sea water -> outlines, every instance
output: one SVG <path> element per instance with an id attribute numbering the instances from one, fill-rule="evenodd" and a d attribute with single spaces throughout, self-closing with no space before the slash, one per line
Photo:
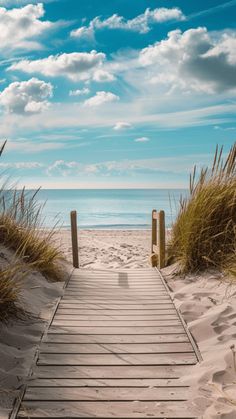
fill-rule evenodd
<path id="1" fill-rule="evenodd" d="M 44 224 L 47 227 L 51 227 L 57 223 L 64 228 L 69 228 L 70 224 L 70 210 L 76 210 L 78 214 L 78 223 L 80 228 L 89 229 L 145 229 L 150 228 L 151 222 L 151 215 L 152 209 L 164 210 L 166 214 L 166 225 L 170 228 L 178 212 L 180 195 L 185 196 L 188 192 L 183 189 L 83 189 L 49 189 L 43 189 L 38 192 L 38 199 L 42 204 L 45 203 L 43 210 Z"/>

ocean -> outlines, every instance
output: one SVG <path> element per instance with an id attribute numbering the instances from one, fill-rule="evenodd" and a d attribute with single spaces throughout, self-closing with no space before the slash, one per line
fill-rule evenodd
<path id="1" fill-rule="evenodd" d="M 146 229 L 150 228 L 152 209 L 165 210 L 166 216 L 166 226 L 170 227 L 176 216 L 178 209 L 178 202 L 181 195 L 186 195 L 187 191 L 183 189 L 86 189 L 80 189 L 76 190 L 66 189 L 53 189 L 49 190 L 43 189 L 38 192 L 38 199 L 41 203 L 45 203 L 43 211 L 44 227 L 51 227 L 57 223 L 64 228 L 70 228 L 70 210 L 76 210 L 78 214 L 78 227 L 86 229 Z"/>

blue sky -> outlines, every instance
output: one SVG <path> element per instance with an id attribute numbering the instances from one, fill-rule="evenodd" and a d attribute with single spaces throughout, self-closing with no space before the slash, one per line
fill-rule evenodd
<path id="1" fill-rule="evenodd" d="M 210 163 L 216 144 L 224 145 L 225 153 L 236 140 L 236 22 L 236 0 L 225 2 L 214 0 L 187 1 L 127 0 L 84 0 L 48 1 L 0 0 L 0 140 L 8 139 L 7 147 L 0 163 L 0 169 L 9 173 L 27 187 L 65 188 L 144 187 L 184 187 L 188 185 L 188 174 L 194 164 L 203 165 Z"/>

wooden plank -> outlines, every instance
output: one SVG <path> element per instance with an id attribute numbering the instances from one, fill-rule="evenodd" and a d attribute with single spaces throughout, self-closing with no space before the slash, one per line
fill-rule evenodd
<path id="1" fill-rule="evenodd" d="M 135 400 L 146 401 L 152 401 L 154 400 L 159 401 L 176 400 L 185 401 L 189 396 L 188 389 L 180 387 L 152 388 L 132 387 L 124 387 L 126 388 L 118 387 L 114 388 L 104 387 L 85 388 L 81 387 L 77 388 L 57 387 L 46 388 L 36 387 L 28 387 L 27 391 L 26 391 L 24 400 L 39 401 L 61 401 L 59 402 L 68 401 L 131 401 Z"/>
<path id="2" fill-rule="evenodd" d="M 110 281 L 96 281 L 92 280 L 86 281 L 82 279 L 80 281 L 70 281 L 68 285 L 68 287 L 75 287 L 77 288 L 81 285 L 85 289 L 93 287 L 97 289 L 101 287 L 106 289 L 112 287 L 112 288 L 123 289 L 123 290 L 128 289 L 145 289 L 153 287 L 153 288 L 158 289 L 158 288 L 163 289 L 163 284 L 158 280 L 146 279 L 145 277 L 145 283 L 128 279 L 125 283 L 118 280 Z"/>
<path id="3" fill-rule="evenodd" d="M 125 305 L 136 305 L 140 306 L 141 305 L 158 304 L 158 305 L 162 304 L 166 304 L 170 302 L 171 302 L 171 300 L 169 296 L 168 297 L 164 296 L 163 298 L 154 299 L 146 298 L 148 299 L 143 298 L 141 299 L 136 298 L 132 300 L 133 299 L 124 299 L 120 298 L 114 299 L 97 298 L 99 297 L 94 298 L 84 297 L 73 298 L 69 296 L 66 296 L 62 298 L 62 302 L 65 303 L 65 302 L 69 303 L 90 304 L 122 304 L 125 308 Z"/>
<path id="4" fill-rule="evenodd" d="M 163 402 L 149 401 L 142 402 L 136 400 L 132 402 L 69 402 L 65 403 L 55 402 L 36 402 L 28 401 L 24 403 L 19 413 L 18 418 L 31 418 L 38 419 L 47 417 L 58 418 L 90 418 L 94 417 L 110 419 L 115 418 L 122 418 L 126 419 L 133 418 L 148 418 L 152 417 L 153 419 L 164 418 L 177 418 L 186 419 L 198 417 L 198 413 L 195 406 L 188 406 L 187 402 Z"/>
<path id="5" fill-rule="evenodd" d="M 159 249 L 158 254 L 158 263 L 159 269 L 161 269 L 165 267 L 165 213 L 162 209 L 158 214 L 158 245 Z"/>
<path id="6" fill-rule="evenodd" d="M 153 256 L 154 248 L 154 247 L 157 243 L 157 214 L 156 210 L 153 210 L 152 213 L 152 225 L 151 242 L 151 261 L 152 267 L 153 267 L 157 266 L 157 262 L 156 258 L 152 257 Z"/>
<path id="7" fill-rule="evenodd" d="M 168 294 L 158 295 L 155 299 L 155 296 L 151 295 L 144 295 L 140 294 L 140 296 L 136 295 L 127 295 L 123 294 L 115 296 L 117 295 L 112 294 L 107 296 L 94 294 L 95 295 L 82 295 L 75 293 L 71 295 L 70 294 L 66 294 L 62 297 L 62 301 L 74 301 L 72 300 L 84 302 L 82 301 L 94 302 L 98 301 L 99 302 L 114 302 L 119 301 L 126 304 L 130 302 L 131 303 L 135 302 L 137 304 L 144 302 L 142 303 L 147 303 L 154 304 L 158 302 L 165 301 L 171 301 L 171 300 Z M 74 294 L 74 299 L 73 297 Z"/>
<path id="8" fill-rule="evenodd" d="M 125 322 L 134 321 L 162 321 L 178 320 L 179 322 L 179 318 L 176 313 L 165 315 L 167 314 L 162 314 L 140 315 L 142 316 L 136 315 L 115 315 L 111 314 L 103 315 L 84 315 L 80 313 L 75 313 L 71 314 L 66 311 L 64 312 L 59 312 L 54 316 L 54 320 L 67 320 L 92 321 L 121 321 Z"/>
<path id="9" fill-rule="evenodd" d="M 34 368 L 34 377 L 41 378 L 55 378 L 66 379 L 91 378 L 102 379 L 106 378 L 138 379 L 145 379 L 158 378 L 171 379 L 178 378 L 183 375 L 188 373 L 190 366 L 170 365 L 165 366 L 161 365 L 134 365 L 128 366 L 124 365 L 114 366 L 75 366 L 41 365 Z"/>
<path id="10" fill-rule="evenodd" d="M 183 387 L 179 378 L 150 378 L 138 379 L 130 378 L 132 379 L 122 378 L 83 378 L 72 379 L 58 378 L 34 378 L 29 381 L 29 387 L 112 387 L 145 387 L 153 388 L 156 387 L 158 388 L 163 387 Z M 187 388 L 189 386 L 184 386 Z"/>
<path id="11" fill-rule="evenodd" d="M 108 289 L 113 288 L 125 290 L 128 289 L 145 289 L 150 288 L 159 289 L 163 289 L 163 285 L 160 281 L 152 280 L 146 280 L 146 277 L 145 279 L 145 283 L 143 283 L 139 281 L 128 280 L 124 282 L 125 281 L 105 281 L 101 282 L 95 281 L 89 281 L 87 282 L 83 280 L 77 281 L 70 281 L 67 286 L 67 288 L 78 288 L 81 286 L 82 289 L 89 289 L 93 288 L 98 289 Z"/>
<path id="12" fill-rule="evenodd" d="M 127 283 L 117 282 L 103 283 L 99 283 L 96 281 L 90 282 L 92 281 L 86 282 L 82 280 L 82 282 L 76 281 L 74 282 L 70 281 L 66 289 L 81 289 L 85 290 L 96 289 L 108 290 L 112 289 L 127 290 L 131 289 L 144 290 L 153 288 L 154 289 L 165 289 L 165 287 L 160 282 L 154 281 L 147 281 L 147 283 L 145 278 L 145 283 L 136 283 L 128 281 Z"/>
<path id="13" fill-rule="evenodd" d="M 100 303 L 96 304 L 92 303 L 83 303 L 79 301 L 73 303 L 69 302 L 63 302 L 63 300 L 60 304 L 59 308 L 75 308 L 82 309 L 111 310 L 119 310 L 120 312 L 125 311 L 125 312 L 133 310 L 138 311 L 136 310 L 140 309 L 140 311 L 153 309 L 158 310 L 156 309 L 165 310 L 174 309 L 174 306 L 172 302 L 162 303 L 160 305 L 158 301 L 156 304 L 123 304 L 125 305 L 120 304 Z"/>
<path id="14" fill-rule="evenodd" d="M 178 353 L 156 354 L 110 354 L 112 353 L 104 354 L 96 354 L 96 358 L 93 354 L 48 354 L 40 353 L 39 358 L 37 364 L 40 365 L 109 365 L 178 365 L 191 365 L 196 364 L 197 360 L 194 353 Z"/>
<path id="15" fill-rule="evenodd" d="M 63 306 L 63 308 L 60 303 L 60 305 L 57 310 L 56 314 L 66 314 L 64 313 L 73 314 L 79 314 L 88 316 L 93 315 L 97 315 L 101 316 L 106 315 L 122 317 L 123 316 L 147 316 L 151 315 L 158 316 L 167 316 L 171 315 L 176 314 L 175 308 L 171 304 L 171 308 L 141 309 L 140 310 L 136 309 L 127 309 L 123 310 L 111 309 L 89 309 L 77 307 L 72 308 Z"/>
<path id="16" fill-rule="evenodd" d="M 185 333 L 180 334 L 154 334 L 150 335 L 146 334 L 145 335 L 139 334 L 131 334 L 121 335 L 115 334 L 111 335 L 105 334 L 93 334 L 95 335 L 83 334 L 51 333 L 50 332 L 46 335 L 45 335 L 43 340 L 44 342 L 61 343 L 97 343 L 101 344 L 116 343 L 168 343 L 185 342 L 189 342 L 189 340 Z"/>
<path id="17" fill-rule="evenodd" d="M 118 290 L 119 291 L 116 291 L 112 290 L 104 292 L 106 291 L 95 290 L 91 291 L 73 290 L 67 290 L 66 295 L 67 296 L 75 295 L 83 298 L 84 297 L 88 298 L 93 297 L 98 297 L 100 298 L 101 296 L 106 298 L 111 297 L 119 297 L 127 299 L 131 298 L 133 301 L 133 299 L 143 297 L 141 298 L 153 297 L 157 297 L 157 298 L 161 297 L 166 296 L 166 292 L 165 290 L 158 292 L 160 291 L 140 291 L 130 290 L 126 292 Z"/>
<path id="18" fill-rule="evenodd" d="M 71 221 L 71 233 L 72 247 L 72 251 L 73 265 L 75 268 L 79 268 L 79 264 L 78 245 L 78 238 L 77 219 L 77 212 L 75 211 L 71 211 L 70 215 Z"/>
<path id="19" fill-rule="evenodd" d="M 111 327 L 109 326 L 116 327 L 133 327 L 160 326 L 177 326 L 181 324 L 180 319 L 160 320 L 131 320 L 127 321 L 115 320 L 112 319 L 108 320 L 102 320 L 100 321 L 95 319 L 95 320 L 90 319 L 90 320 L 71 319 L 67 320 L 63 319 L 58 319 L 55 317 L 52 323 L 53 326 L 65 326 L 94 327 Z"/>
<path id="20" fill-rule="evenodd" d="M 173 344 L 163 343 L 150 343 L 152 344 L 146 343 L 140 344 L 99 344 L 81 344 L 69 343 L 65 344 L 47 343 L 43 343 L 40 349 L 40 353 L 73 353 L 77 354 L 82 353 L 91 353 L 95 354 L 102 353 L 147 353 L 157 353 L 186 352 L 194 352 L 190 343 L 182 343 L 182 342 Z"/>
<path id="21" fill-rule="evenodd" d="M 133 327 L 109 327 L 103 326 L 95 327 L 63 326 L 51 326 L 50 331 L 51 334 L 60 334 L 64 333 L 67 334 L 109 334 L 107 335 L 128 334 L 128 335 L 135 334 L 145 335 L 148 334 L 177 334 L 185 332 L 183 326 L 179 324 L 179 326 L 145 326 L 137 327 L 139 326 Z"/>

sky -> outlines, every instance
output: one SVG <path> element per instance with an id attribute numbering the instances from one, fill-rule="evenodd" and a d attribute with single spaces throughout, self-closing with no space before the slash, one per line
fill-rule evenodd
<path id="1" fill-rule="evenodd" d="M 7 145 L 0 161 L 0 170 L 28 188 L 180 188 L 188 186 L 189 173 L 195 164 L 202 166 L 210 164 L 216 145 L 223 145 L 225 154 L 236 140 L 236 1 L 204 0 L 193 1 L 185 0 L 170 1 L 166 0 L 50 0 L 42 2 L 19 0 L 0 0 L 0 141 L 7 139 Z"/>

